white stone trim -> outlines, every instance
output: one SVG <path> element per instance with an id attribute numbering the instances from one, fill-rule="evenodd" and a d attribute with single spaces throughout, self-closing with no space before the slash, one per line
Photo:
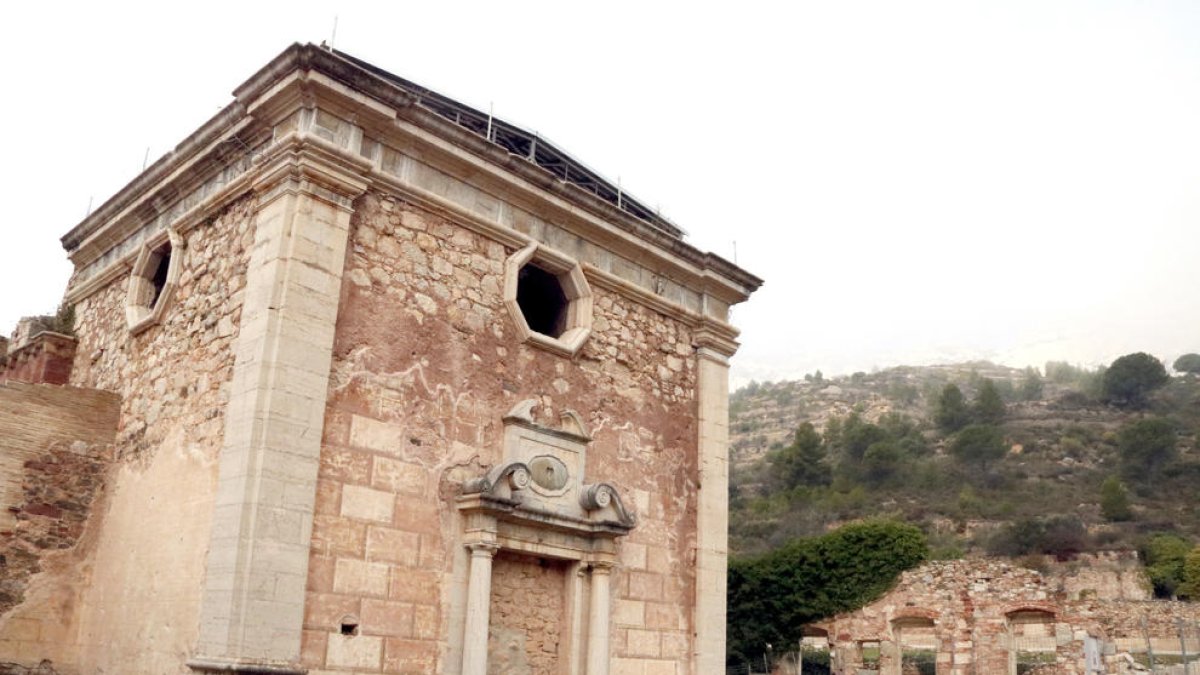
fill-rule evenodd
<path id="1" fill-rule="evenodd" d="M 160 322 L 171 304 L 175 288 L 182 270 L 185 246 L 182 236 L 173 228 L 169 228 L 147 240 L 141 247 L 131 270 L 126 297 L 126 320 L 129 331 L 135 335 Z M 166 281 L 152 305 L 148 300 L 153 291 L 152 278 L 161 260 L 163 245 L 170 245 L 169 260 Z"/>
<path id="2" fill-rule="evenodd" d="M 695 572 L 694 641 L 696 673 L 718 673 L 724 671 L 726 642 L 726 604 L 728 545 L 728 363 L 722 352 L 702 343 L 696 353 L 698 425 L 698 460 L 697 531 Z"/>
<path id="3" fill-rule="evenodd" d="M 568 358 L 574 357 L 590 335 L 593 319 L 593 294 L 578 262 L 537 242 L 531 242 L 507 258 L 505 265 L 503 299 L 520 341 L 529 343 Z M 532 264 L 556 275 L 568 302 L 566 322 L 566 329 L 561 336 L 556 337 L 533 331 L 530 327 L 518 302 L 518 280 L 520 271 L 526 264 Z"/>

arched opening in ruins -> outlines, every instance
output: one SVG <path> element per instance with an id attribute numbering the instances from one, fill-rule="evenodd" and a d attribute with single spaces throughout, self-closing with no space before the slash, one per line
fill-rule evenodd
<path id="1" fill-rule="evenodd" d="M 1043 672 L 1051 672 L 1055 666 L 1057 654 L 1056 621 L 1054 613 L 1043 609 L 1025 608 L 1007 612 L 1006 617 L 1007 632 L 1009 641 L 1009 675 L 1037 675 Z"/>
<path id="2" fill-rule="evenodd" d="M 831 672 L 831 661 L 832 653 L 828 630 L 824 628 L 815 626 L 805 626 L 802 630 L 798 653 L 794 660 L 796 665 L 796 672 L 812 675 L 817 674 L 823 674 Z"/>
<path id="3" fill-rule="evenodd" d="M 920 616 L 910 616 L 896 619 L 891 623 L 894 641 L 898 655 L 892 675 L 935 675 L 938 640 L 933 619 Z"/>

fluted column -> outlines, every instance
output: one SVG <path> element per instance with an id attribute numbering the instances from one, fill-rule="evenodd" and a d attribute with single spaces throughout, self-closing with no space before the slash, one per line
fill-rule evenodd
<path id="1" fill-rule="evenodd" d="M 463 649 L 462 675 L 487 675 L 488 640 L 492 570 L 493 557 L 500 546 L 492 543 L 475 543 L 467 545 L 471 552 Z"/>
<path id="2" fill-rule="evenodd" d="M 610 658 L 610 582 L 613 564 L 605 562 L 592 563 L 591 574 L 591 588 L 588 629 L 587 664 L 586 675 L 608 675 Z"/>

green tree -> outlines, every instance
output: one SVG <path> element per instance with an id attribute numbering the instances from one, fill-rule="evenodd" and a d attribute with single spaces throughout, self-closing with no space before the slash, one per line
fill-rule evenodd
<path id="1" fill-rule="evenodd" d="M 978 424 L 972 424 L 962 429 L 955 437 L 950 447 L 950 453 L 960 461 L 966 464 L 977 466 L 982 473 L 986 473 L 990 464 L 1003 458 L 1007 451 L 1002 432 L 994 426 Z"/>
<path id="2" fill-rule="evenodd" d="M 997 424 L 1004 418 L 1006 410 L 1004 402 L 994 382 L 985 378 L 981 383 L 977 392 L 972 411 L 972 416 L 976 422 L 984 424 Z"/>
<path id="3" fill-rule="evenodd" d="M 1142 352 L 1118 357 L 1104 373 L 1102 384 L 1102 393 L 1105 401 L 1120 407 L 1143 408 L 1146 404 L 1146 397 L 1152 391 L 1168 382 L 1169 378 L 1163 365 L 1157 358 Z"/>
<path id="4" fill-rule="evenodd" d="M 934 420 L 939 429 L 946 433 L 952 433 L 966 426 L 970 421 L 970 412 L 967 406 L 963 395 L 959 387 L 953 384 L 947 384 L 943 389 L 935 405 Z"/>
<path id="5" fill-rule="evenodd" d="M 1184 575 L 1185 561 L 1193 547 L 1189 541 L 1173 534 L 1158 533 L 1152 536 L 1140 552 L 1146 567 L 1147 574 L 1153 586 L 1155 596 L 1161 598 L 1171 598 L 1176 596 L 1185 580 Z"/>
<path id="6" fill-rule="evenodd" d="M 1025 369 L 1025 376 L 1021 385 L 1021 399 L 1028 401 L 1041 400 L 1044 390 L 1044 383 L 1038 372 L 1035 368 L 1030 367 Z"/>
<path id="7" fill-rule="evenodd" d="M 826 454 L 821 437 L 811 423 L 805 422 L 796 430 L 793 441 L 790 445 L 773 453 L 769 459 L 774 471 L 773 477 L 786 487 L 827 485 L 830 481 L 830 468 L 826 461 Z"/>
<path id="8" fill-rule="evenodd" d="M 891 439 L 872 443 L 864 454 L 862 464 L 864 476 L 868 482 L 875 486 L 886 482 L 898 473 L 902 457 L 904 453 L 896 442 Z"/>
<path id="9" fill-rule="evenodd" d="M 1125 474 L 1130 477 L 1154 478 L 1176 455 L 1176 433 L 1172 424 L 1163 418 L 1146 418 L 1126 424 L 1118 433 L 1118 446 Z"/>
<path id="10" fill-rule="evenodd" d="M 858 413 L 851 413 L 841 426 L 840 437 L 841 448 L 847 457 L 855 461 L 861 461 L 867 450 L 871 445 L 888 439 L 888 433 L 878 425 L 864 421 Z"/>
<path id="11" fill-rule="evenodd" d="M 1185 558 L 1182 573 L 1183 579 L 1178 589 L 1178 594 L 1185 597 L 1190 600 L 1200 600 L 1200 544 L 1191 550 Z"/>
<path id="12" fill-rule="evenodd" d="M 1127 491 L 1120 481 L 1117 476 L 1109 476 L 1101 485 L 1100 505 L 1103 517 L 1108 520 L 1114 522 L 1131 520 L 1133 515 Z"/>
<path id="13" fill-rule="evenodd" d="M 1176 359 L 1172 366 L 1175 371 L 1179 372 L 1188 373 L 1194 375 L 1200 375 L 1200 354 L 1192 353 L 1182 355 Z"/>

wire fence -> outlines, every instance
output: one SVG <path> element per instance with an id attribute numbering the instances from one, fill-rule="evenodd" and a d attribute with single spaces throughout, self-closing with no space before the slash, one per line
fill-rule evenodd
<path id="1" fill-rule="evenodd" d="M 1200 675 L 1200 620 L 1176 620 L 1173 625 L 1174 635 L 1164 634 L 1161 628 L 1152 634 L 1147 619 L 1141 619 L 1141 635 L 1122 637 L 1097 647 L 1100 653 L 1125 661 L 1128 669 L 1160 675 Z M 752 661 L 727 666 L 725 675 L 832 675 L 830 650 L 806 647 L 802 650 L 765 654 Z M 1056 672 L 1057 642 L 1055 636 L 1039 632 L 1036 627 L 1010 638 L 1009 646 L 1012 650 L 1018 675 L 1037 675 L 1044 672 Z M 906 644 L 901 647 L 901 675 L 936 675 L 936 651 L 923 644 Z M 873 644 L 864 644 L 863 663 L 856 672 L 879 670 L 878 651 Z M 1116 672 L 1113 665 L 1100 665 L 1094 670 L 1089 666 L 1088 675 Z"/>
<path id="2" fill-rule="evenodd" d="M 1142 636 L 1135 638 L 1117 639 L 1116 651 L 1128 653 L 1133 661 L 1156 675 L 1200 675 L 1200 621 L 1175 620 L 1175 636 L 1169 637 L 1160 635 L 1152 636 L 1147 621 L 1144 617 L 1141 622 Z"/>
<path id="3" fill-rule="evenodd" d="M 726 675 L 831 675 L 830 658 L 830 650 L 817 648 L 806 648 L 762 657 L 761 662 L 745 662 L 739 665 L 731 665 L 726 668 Z"/>

